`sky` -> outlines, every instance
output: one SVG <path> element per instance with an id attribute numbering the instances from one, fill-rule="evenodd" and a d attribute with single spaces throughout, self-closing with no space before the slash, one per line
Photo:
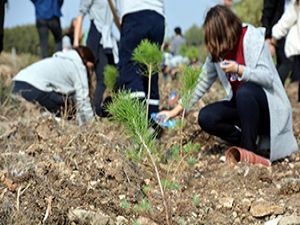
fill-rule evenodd
<path id="1" fill-rule="evenodd" d="M 185 31 L 194 24 L 201 26 L 206 12 L 208 8 L 214 5 L 220 1 L 218 0 L 165 0 L 166 18 L 166 26 L 167 24 L 166 33 L 167 36 L 172 36 L 174 27 L 179 26 Z M 6 10 L 5 20 L 4 27 L 13 27 L 18 25 L 31 24 L 35 24 L 35 18 L 34 9 L 33 5 L 30 0 L 8 0 L 9 4 Z M 61 18 L 61 22 L 63 27 L 68 27 L 72 18 L 76 17 L 80 0 L 64 0 L 64 4 L 62 9 L 63 17 Z M 89 23 L 88 16 L 86 16 L 84 24 L 84 31 L 88 30 Z"/>

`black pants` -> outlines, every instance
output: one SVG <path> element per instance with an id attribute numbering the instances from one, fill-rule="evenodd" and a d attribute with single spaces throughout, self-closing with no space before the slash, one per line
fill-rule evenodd
<path id="1" fill-rule="evenodd" d="M 140 43 L 144 39 L 146 39 L 161 46 L 164 36 L 164 29 L 165 21 L 163 16 L 151 10 L 144 10 L 126 15 L 123 19 L 122 24 L 120 44 L 119 54 L 120 58 L 119 67 L 120 75 L 117 82 L 118 88 L 128 90 L 138 98 L 145 99 L 148 89 L 148 78 L 143 74 L 143 70 L 137 63 L 132 60 L 132 54 L 134 50 Z M 158 75 L 157 73 L 152 75 L 151 84 L 149 108 L 149 115 L 153 112 L 158 112 L 159 108 L 159 98 Z"/>
<path id="2" fill-rule="evenodd" d="M 4 25 L 5 9 L 5 4 L 6 0 L 0 0 L 0 53 L 2 52 L 3 48 L 3 37 L 4 35 L 3 36 L 4 32 L 3 29 Z"/>
<path id="3" fill-rule="evenodd" d="M 270 135 L 270 120 L 268 104 L 264 90 L 256 84 L 248 82 L 241 85 L 238 90 L 235 97 L 229 101 L 221 101 L 208 105 L 201 110 L 199 114 L 198 121 L 202 129 L 208 133 L 221 138 L 229 142 L 234 145 L 242 147 L 246 149 L 262 155 L 264 155 L 258 151 L 256 142 L 259 134 Z"/>
<path id="4" fill-rule="evenodd" d="M 74 115 L 74 107 L 70 107 L 70 105 L 73 105 L 71 98 L 56 92 L 52 91 L 53 92 L 48 92 L 42 91 L 36 88 L 28 83 L 21 81 L 15 81 L 14 83 L 12 92 L 15 94 L 20 95 L 25 99 L 30 102 L 35 103 L 37 103 L 44 107 L 49 111 L 57 116 L 61 116 L 61 112 L 65 109 L 66 106 L 70 108 L 71 109 L 66 112 L 70 115 Z"/>
<path id="5" fill-rule="evenodd" d="M 104 82 L 104 71 L 105 67 L 107 64 L 111 65 L 115 65 L 113 56 L 112 51 L 111 49 L 107 50 L 103 48 L 103 47 L 100 43 L 102 36 L 97 29 L 93 21 L 91 21 L 90 29 L 89 30 L 87 42 L 87 46 L 91 49 L 95 57 L 96 61 L 96 65 L 95 69 L 97 82 L 96 89 L 94 97 L 94 105 L 95 111 L 98 116 L 102 116 L 105 114 L 102 108 L 102 103 L 103 95 L 105 91 L 106 88 Z"/>
<path id="6" fill-rule="evenodd" d="M 36 24 L 37 29 L 39 34 L 41 53 L 41 58 L 45 58 L 48 57 L 48 38 L 49 28 L 52 33 L 54 37 L 55 43 L 55 51 L 59 51 L 62 50 L 62 31 L 61 27 L 60 20 L 57 16 L 53 18 L 48 20 L 41 19 L 37 19 Z"/>
<path id="7" fill-rule="evenodd" d="M 291 60 L 286 57 L 284 49 L 285 43 L 285 38 L 279 39 L 276 47 L 276 60 L 277 62 L 276 67 L 279 74 L 281 80 L 283 84 L 284 84 L 289 74 L 291 73 L 291 80 L 292 82 L 300 80 L 299 79 L 299 74 L 294 71 L 295 69 Z"/>

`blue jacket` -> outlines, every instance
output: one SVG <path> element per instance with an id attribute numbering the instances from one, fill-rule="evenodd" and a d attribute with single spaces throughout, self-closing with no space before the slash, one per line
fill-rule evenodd
<path id="1" fill-rule="evenodd" d="M 63 0 L 31 0 L 33 3 L 35 7 L 36 19 L 50 19 L 54 17 L 62 17 L 61 8 L 63 4 Z"/>

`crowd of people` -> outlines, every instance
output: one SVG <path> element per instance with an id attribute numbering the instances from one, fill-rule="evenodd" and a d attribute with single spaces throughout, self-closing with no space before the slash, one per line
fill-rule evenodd
<path id="1" fill-rule="evenodd" d="M 233 3 L 231 0 L 225 0 L 207 11 L 203 27 L 205 43 L 208 54 L 201 71 L 195 91 L 189 105 L 189 109 L 206 93 L 215 81 L 219 79 L 227 94 L 225 99 L 207 105 L 199 110 L 198 125 L 205 131 L 226 141 L 230 144 L 241 147 L 273 161 L 287 156 L 299 149 L 292 128 L 292 109 L 283 84 L 291 72 L 291 81 L 299 81 L 300 67 L 300 0 L 264 0 L 262 22 L 263 28 L 257 28 L 249 24 L 244 24 L 231 8 Z M 42 60 L 29 66 L 18 73 L 13 80 L 13 93 L 21 96 L 31 102 L 37 102 L 59 117 L 70 105 L 75 107 L 75 115 L 80 126 L 98 116 L 104 116 L 103 98 L 105 90 L 104 77 L 104 69 L 106 65 L 117 65 L 119 73 L 115 88 L 129 91 L 131 97 L 145 101 L 149 98 L 149 121 L 151 113 L 158 113 L 165 121 L 176 116 L 184 110 L 180 102 L 172 110 L 159 112 L 160 97 L 159 93 L 158 72 L 151 77 L 151 89 L 148 96 L 148 77 L 140 75 L 141 67 L 132 60 L 133 51 L 145 38 L 159 46 L 163 46 L 165 31 L 165 0 L 140 0 L 135 2 L 128 0 L 81 0 L 77 17 L 72 23 L 66 34 L 69 44 L 65 51 L 55 53 L 52 57 L 48 58 L 48 29 L 53 33 L 57 50 L 62 50 L 63 35 L 60 23 L 62 0 L 32 0 L 36 10 L 36 25 L 40 39 Z M 180 54 L 180 47 L 186 43 L 180 27 L 175 27 L 175 35 L 170 44 L 162 48 L 169 53 L 165 55 L 164 68 L 173 67 L 174 61 Z M 82 33 L 81 28 L 85 15 L 89 15 L 90 23 L 86 47 L 81 46 Z M 95 93 L 91 93 L 90 81 L 94 70 L 97 82 Z M 119 44 L 113 35 L 114 22 L 120 30 Z M 272 57 L 276 55 L 276 68 Z M 1 0 L 1 11 L 5 1 Z"/>

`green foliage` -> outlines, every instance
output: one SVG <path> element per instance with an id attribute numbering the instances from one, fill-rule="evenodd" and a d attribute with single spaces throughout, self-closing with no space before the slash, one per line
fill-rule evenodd
<path id="1" fill-rule="evenodd" d="M 17 53 L 29 53 L 34 55 L 38 55 L 40 54 L 39 39 L 38 33 L 35 25 L 27 25 L 23 26 L 19 26 L 11 28 L 8 28 L 4 30 L 4 51 L 10 52 L 13 47 L 15 47 L 17 51 Z M 49 39 L 48 43 L 49 55 L 51 55 L 54 51 L 55 45 L 55 41 L 50 31 L 49 34 Z"/>
<path id="2" fill-rule="evenodd" d="M 197 159 L 192 156 L 190 156 L 187 161 L 188 165 L 191 167 L 192 167 L 197 163 Z"/>
<path id="3" fill-rule="evenodd" d="M 177 190 L 181 187 L 180 186 L 178 183 L 168 180 L 162 180 L 162 185 L 164 188 L 165 189 L 173 190 Z"/>
<path id="4" fill-rule="evenodd" d="M 3 80 L 0 80 L 0 106 L 3 105 L 6 100 L 10 97 L 11 89 L 11 88 L 6 85 L 1 81 Z"/>
<path id="5" fill-rule="evenodd" d="M 154 146 L 154 139 L 153 134 L 150 133 L 148 129 L 146 117 L 146 111 L 144 103 L 135 98 L 131 98 L 127 92 L 122 91 L 113 96 L 113 101 L 108 107 L 108 111 L 112 114 L 113 120 L 114 120 L 123 124 L 126 132 L 130 135 L 137 144 L 142 145 L 141 140 L 141 136 L 145 143 L 151 150 L 155 149 Z"/>
<path id="6" fill-rule="evenodd" d="M 184 108 L 188 108 L 188 105 L 190 100 L 192 96 L 192 94 L 197 84 L 197 81 L 201 71 L 200 69 L 197 69 L 189 67 L 185 67 L 180 81 L 181 85 L 180 93 L 179 93 L 181 97 L 181 104 L 182 104 Z"/>
<path id="7" fill-rule="evenodd" d="M 147 72 L 149 72 L 145 74 L 147 77 L 150 70 L 153 73 L 149 75 L 151 75 L 154 73 L 159 71 L 159 66 L 163 60 L 163 56 L 157 44 L 151 43 L 149 40 L 145 39 L 138 46 L 134 51 L 133 54 L 133 60 L 138 63 L 142 64 L 142 65 L 147 67 Z"/>
<path id="8" fill-rule="evenodd" d="M 104 83 L 109 91 L 113 91 L 116 81 L 116 80 L 118 76 L 118 71 L 116 67 L 112 65 L 106 65 L 104 71 Z"/>
<path id="9" fill-rule="evenodd" d="M 184 147 L 184 151 L 186 154 L 199 152 L 200 148 L 200 146 L 197 142 L 197 144 L 192 144 L 194 143 L 191 142 L 187 143 Z"/>
<path id="10" fill-rule="evenodd" d="M 149 185 L 143 185 L 143 187 L 142 188 L 144 193 L 146 193 L 150 192 L 151 188 Z"/>
<path id="11" fill-rule="evenodd" d="M 152 207 L 151 203 L 145 198 L 141 200 L 138 204 L 134 206 L 134 210 L 136 211 L 143 212 L 152 213 L 153 210 Z"/>
<path id="12" fill-rule="evenodd" d="M 184 34 L 184 36 L 186 40 L 187 45 L 192 46 L 198 46 L 203 44 L 204 42 L 204 37 L 203 28 L 198 26 L 194 24 L 194 25 L 187 30 Z"/>
<path id="13" fill-rule="evenodd" d="M 188 57 L 190 61 L 193 61 L 199 59 L 200 54 L 199 53 L 199 49 L 197 47 L 193 46 L 189 46 L 185 44 L 183 45 L 181 45 L 180 50 L 180 55 Z"/>
<path id="14" fill-rule="evenodd" d="M 194 206 L 198 206 L 200 203 L 200 197 L 198 195 L 194 195 L 192 199 L 192 203 Z"/>
<path id="15" fill-rule="evenodd" d="M 243 22 L 252 24 L 256 26 L 260 26 L 261 22 L 260 23 L 262 12 L 263 4 L 263 0 L 260 0 L 253 2 L 253 0 L 244 0 L 239 2 L 235 5 L 234 9 L 238 16 L 240 17 Z"/>
<path id="16" fill-rule="evenodd" d="M 181 147 L 177 144 L 173 145 L 172 144 L 171 150 L 171 154 L 172 158 L 175 158 L 179 156 L 180 148 Z"/>
<path id="17" fill-rule="evenodd" d="M 121 200 L 121 201 L 119 205 L 122 209 L 126 209 L 126 210 L 130 208 L 130 203 L 125 199 Z"/>
<path id="18" fill-rule="evenodd" d="M 178 222 L 180 225 L 186 225 L 187 224 L 184 218 L 182 217 L 181 217 Z"/>

